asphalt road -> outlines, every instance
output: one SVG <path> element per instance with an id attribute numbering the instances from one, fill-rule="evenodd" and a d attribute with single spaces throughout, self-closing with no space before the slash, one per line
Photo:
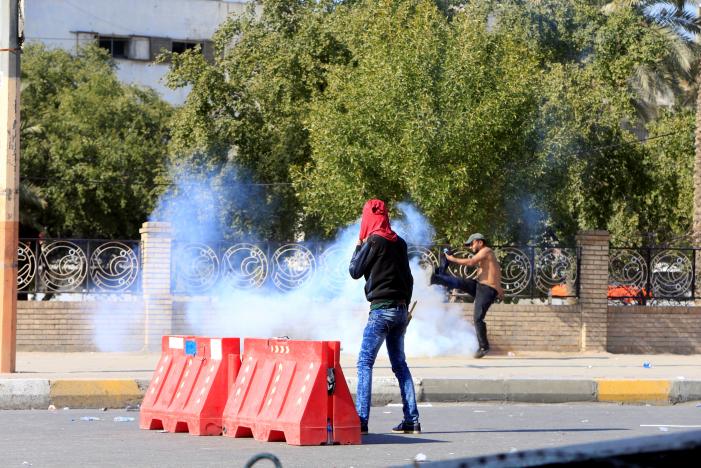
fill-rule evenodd
<path id="1" fill-rule="evenodd" d="M 373 407 L 369 434 L 360 446 L 342 446 L 296 447 L 281 443 L 264 443 L 249 439 L 235 439 L 220 437 L 204 437 L 138 430 L 138 413 L 112 410 L 0 411 L 0 464 L 4 467 L 241 467 L 256 453 L 267 452 L 275 454 L 285 467 L 354 467 L 407 465 L 420 453 L 430 461 L 523 450 L 696 430 L 701 429 L 701 405 L 693 403 L 670 406 L 641 406 L 598 403 L 590 404 L 512 404 L 474 403 L 470 404 L 446 404 L 420 407 L 423 434 L 419 435 L 392 435 L 389 429 L 401 420 L 401 407 Z M 259 461 L 255 468 L 274 466 L 268 461 Z M 134 421 L 118 422 L 115 417 L 135 418 Z M 87 421 L 81 417 L 97 417 L 101 420 Z"/>

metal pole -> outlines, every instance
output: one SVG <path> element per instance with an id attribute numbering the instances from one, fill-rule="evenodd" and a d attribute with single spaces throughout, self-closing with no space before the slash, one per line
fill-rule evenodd
<path id="1" fill-rule="evenodd" d="M 2 251 L 0 274 L 0 301 L 2 308 L 0 315 L 0 372 L 5 373 L 15 372 L 16 357 L 15 352 L 16 339 L 17 287 L 17 260 L 19 215 L 20 101 L 19 0 L 0 0 L 0 188 L 2 192 L 0 199 L 0 247 Z"/>

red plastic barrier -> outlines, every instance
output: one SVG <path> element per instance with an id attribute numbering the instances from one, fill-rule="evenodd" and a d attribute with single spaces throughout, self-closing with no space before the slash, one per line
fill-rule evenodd
<path id="1" fill-rule="evenodd" d="M 142 407 L 142 428 L 147 429 L 163 428 L 169 432 L 188 432 L 193 435 L 220 435 L 222 431 L 222 417 L 229 389 L 235 380 L 240 367 L 240 340 L 236 338 L 197 338 L 184 338 L 183 363 L 179 356 L 175 361 L 174 372 L 169 375 L 164 385 L 162 402 L 157 405 L 158 417 L 161 427 L 152 423 L 156 419 L 147 414 L 147 418 L 151 417 L 151 424 L 146 424 Z M 154 380 L 159 376 L 154 373 Z"/>
<path id="2" fill-rule="evenodd" d="M 285 441 L 292 445 L 347 444 L 360 444 L 360 422 L 340 365 L 340 342 L 251 339 L 245 338 L 241 370 L 229 396 L 223 416 L 224 435 L 231 437 L 252 437 L 261 441 Z"/>
<path id="3" fill-rule="evenodd" d="M 162 336 L 162 353 L 140 407 L 140 429 L 155 430 L 165 428 L 163 423 L 168 414 L 168 409 L 177 390 L 183 370 L 187 363 L 187 357 L 185 353 L 185 341 L 194 339 L 187 336 Z"/>

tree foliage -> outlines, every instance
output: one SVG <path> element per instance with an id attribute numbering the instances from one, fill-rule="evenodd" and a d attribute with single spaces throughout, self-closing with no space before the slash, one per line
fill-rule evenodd
<path id="1" fill-rule="evenodd" d="M 58 174 L 62 184 L 38 185 L 49 206 L 42 218 L 62 233 L 129 233 L 153 201 L 154 184 L 125 184 L 122 176 L 173 181 L 182 171 L 205 180 L 214 193 L 217 214 L 193 213 L 193 217 L 215 216 L 224 236 L 283 240 L 330 235 L 358 217 L 365 198 L 413 202 L 436 228 L 438 239 L 456 243 L 477 229 L 499 242 L 552 241 L 571 244 L 580 229 L 609 229 L 618 244 L 636 244 L 652 237 L 662 243 L 688 233 L 691 221 L 690 140 L 693 129 L 690 54 L 695 48 L 681 31 L 694 31 L 697 21 L 674 1 L 666 10 L 654 1 L 496 0 L 478 2 L 431 0 L 258 0 L 243 14 L 225 21 L 214 36 L 215 60 L 209 64 L 198 49 L 170 55 L 169 86 L 191 88 L 186 103 L 174 112 L 166 130 L 162 122 L 170 113 L 151 93 L 117 83 L 108 60 L 95 50 L 25 60 L 29 69 L 23 102 L 33 113 L 22 132 L 30 148 L 26 175 Z M 162 168 L 165 141 L 174 171 L 166 175 Z"/>
<path id="2" fill-rule="evenodd" d="M 251 197 L 246 205 L 234 204 L 222 213 L 221 225 L 234 230 L 233 236 L 254 233 L 259 237 L 280 240 L 291 240 L 297 232 L 314 230 L 313 223 L 300 224 L 300 204 L 291 184 L 290 169 L 309 160 L 310 151 L 308 131 L 305 124 L 312 99 L 326 88 L 326 68 L 336 62 L 348 60 L 347 52 L 328 30 L 326 20 L 334 3 L 311 0 L 272 0 L 263 2 L 258 10 L 253 3 L 245 15 L 227 20 L 214 37 L 217 58 L 214 64 L 207 64 L 197 51 L 173 57 L 173 66 L 167 82 L 172 86 L 192 85 L 186 104 L 178 112 L 173 121 L 173 141 L 171 146 L 174 163 L 191 167 L 205 166 L 209 177 L 217 179 L 224 178 L 231 184 L 263 184 L 256 197 Z"/>
<path id="3" fill-rule="evenodd" d="M 38 45 L 30 45 L 23 50 L 22 69 L 21 122 L 22 154 L 21 177 L 35 188 L 44 203 L 33 207 L 29 224 L 49 227 L 49 235 L 94 237 L 131 238 L 138 236 L 138 228 L 147 219 L 159 191 L 154 182 L 163 173 L 165 149 L 168 138 L 167 120 L 171 109 L 154 92 L 119 82 L 114 72 L 114 65 L 104 51 L 95 47 L 83 48 L 76 56 L 61 50 L 50 50 Z"/>

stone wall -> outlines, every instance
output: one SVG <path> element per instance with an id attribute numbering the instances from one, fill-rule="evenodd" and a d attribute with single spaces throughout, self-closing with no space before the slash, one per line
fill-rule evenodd
<path id="1" fill-rule="evenodd" d="M 609 306 L 608 311 L 608 351 L 614 353 L 660 353 L 693 354 L 701 353 L 701 307 L 641 306 Z"/>
<path id="2" fill-rule="evenodd" d="M 140 351 L 144 345 L 144 335 L 143 306 L 140 300 L 126 301 L 18 301 L 17 312 L 17 351 L 56 351 L 67 352 L 113 350 Z M 96 329 L 105 330 L 105 336 L 96 336 Z"/>
<path id="3" fill-rule="evenodd" d="M 488 338 L 492 349 L 500 352 L 546 350 L 569 352 L 576 352 L 580 350 L 581 326 L 581 314 L 577 305 L 544 305 L 494 304 L 488 312 L 486 319 L 488 330 Z M 472 304 L 467 304 L 465 308 L 465 316 L 472 320 Z"/>
<path id="4" fill-rule="evenodd" d="M 144 348 L 143 303 L 135 300 L 130 302 L 118 301 L 95 302 L 33 301 L 18 301 L 17 351 L 96 351 L 118 345 L 120 349 L 138 351 Z M 701 353 L 701 307 L 670 307 L 608 306 L 607 351 L 614 353 L 666 353 L 689 354 Z M 498 352 L 519 351 L 545 351 L 578 352 L 581 344 L 581 314 L 579 305 L 539 305 L 495 304 L 487 315 L 489 339 L 494 350 Z M 173 304 L 172 334 L 185 334 L 190 331 L 184 313 L 186 302 L 176 300 Z M 107 320 L 111 336 L 103 338 L 100 346 L 97 342 L 102 338 L 95 336 L 95 320 Z M 465 304 L 464 311 L 467 320 L 472 320 L 472 304 Z M 213 336 L 217 335 L 216 330 L 211 330 Z"/>

